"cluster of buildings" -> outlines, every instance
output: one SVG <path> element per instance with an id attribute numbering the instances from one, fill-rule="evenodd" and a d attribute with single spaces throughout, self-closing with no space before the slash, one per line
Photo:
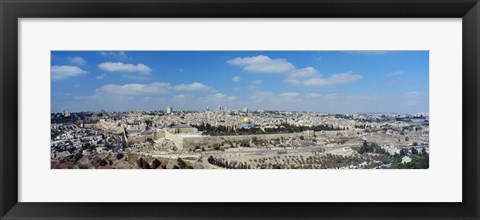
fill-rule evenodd
<path id="1" fill-rule="evenodd" d="M 246 107 L 238 110 L 219 107 L 213 110 L 207 107 L 204 111 L 188 111 L 174 110 L 172 106 L 167 106 L 165 111 L 144 111 L 114 112 L 90 112 L 70 113 L 64 111 L 60 114 L 52 114 L 51 141 L 52 159 L 59 159 L 59 153 L 65 156 L 67 152 L 74 153 L 69 148 L 87 150 L 86 145 L 95 147 L 96 151 L 121 151 L 129 146 L 144 146 L 148 143 L 155 145 L 158 140 L 167 140 L 175 144 L 178 150 L 188 152 L 199 149 L 207 149 L 220 146 L 227 148 L 236 146 L 240 142 L 248 141 L 253 144 L 248 146 L 261 146 L 267 149 L 277 146 L 278 139 L 287 140 L 281 144 L 283 152 L 290 146 L 313 145 L 330 149 L 334 153 L 345 154 L 350 152 L 352 147 L 359 146 L 364 141 L 376 143 L 391 154 L 398 153 L 400 149 L 412 147 L 429 149 L 429 122 L 428 113 L 410 115 L 404 114 L 338 114 L 311 112 L 250 110 Z M 334 131 L 318 131 L 308 130 L 293 134 L 274 135 L 270 134 L 216 136 L 209 136 L 198 130 L 199 125 L 214 127 L 222 126 L 234 131 L 238 129 L 255 129 L 277 128 L 285 124 L 300 126 L 312 126 L 325 125 L 336 128 Z M 262 140 L 261 145 L 251 140 Z"/>
<path id="2" fill-rule="evenodd" d="M 117 143 L 121 142 L 121 137 L 120 136 L 104 132 L 100 130 L 92 129 L 86 129 L 80 128 L 74 124 L 51 124 L 51 160 L 61 160 L 70 155 L 73 155 L 79 152 L 85 155 L 94 150 L 98 152 L 108 151 L 113 150 L 117 147 Z"/>

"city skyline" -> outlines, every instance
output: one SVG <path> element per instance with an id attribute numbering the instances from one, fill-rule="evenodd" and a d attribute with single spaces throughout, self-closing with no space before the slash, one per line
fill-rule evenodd
<path id="1" fill-rule="evenodd" d="M 51 112 L 60 112 L 64 109 L 72 112 L 91 111 L 165 110 L 167 105 L 184 110 L 204 110 L 207 106 L 213 109 L 219 106 L 235 109 L 246 107 L 250 109 L 344 113 L 379 112 L 416 113 L 429 111 L 428 70 L 429 56 L 428 51 L 52 51 L 51 76 Z"/>

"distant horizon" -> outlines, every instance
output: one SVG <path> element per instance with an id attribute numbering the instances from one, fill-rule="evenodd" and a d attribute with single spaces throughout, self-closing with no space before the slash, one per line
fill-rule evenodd
<path id="1" fill-rule="evenodd" d="M 337 114 L 346 114 L 344 115 L 353 114 L 404 114 L 408 115 L 421 114 L 429 114 L 429 112 L 415 112 L 411 113 L 399 112 L 356 112 L 350 113 L 334 112 L 330 112 L 308 111 L 302 111 L 286 110 L 264 109 L 250 109 L 249 107 L 248 112 L 249 113 L 256 111 L 267 111 L 290 112 L 310 112 L 314 113 Z M 67 112 L 73 113 L 90 112 L 94 112 L 94 113 L 103 111 L 108 113 L 111 112 L 118 112 L 122 113 L 136 111 L 151 112 L 155 111 L 159 111 L 166 112 L 166 110 L 164 109 L 154 109 L 150 110 L 134 109 L 122 111 L 107 110 L 103 109 L 97 110 L 75 111 L 69 111 L 68 109 L 64 109 L 66 113 Z M 173 112 L 181 111 L 194 112 L 204 112 L 207 110 L 205 109 L 200 109 L 196 110 L 188 109 L 176 109 L 171 106 Z M 228 108 L 228 110 L 242 111 L 244 109 L 234 109 Z M 57 112 L 51 112 L 51 114 L 58 114 L 63 112 L 61 111 Z M 216 108 L 211 108 L 210 111 L 216 111 Z M 221 109 L 224 110 L 224 108 Z"/>
<path id="2" fill-rule="evenodd" d="M 237 110 L 247 107 L 252 110 L 331 113 L 344 114 L 380 113 L 391 114 L 416 114 L 429 112 L 429 51 L 424 51 L 51 51 L 51 112 L 61 113 L 63 109 L 70 112 L 98 112 L 94 109 L 117 112 L 126 112 L 134 110 L 151 111 L 160 110 L 164 111 L 167 105 L 186 111 L 204 111 L 208 105 L 212 110 L 219 106 Z"/>

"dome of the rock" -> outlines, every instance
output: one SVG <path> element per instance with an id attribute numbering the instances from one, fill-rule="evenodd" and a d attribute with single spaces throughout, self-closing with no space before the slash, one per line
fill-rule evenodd
<path id="1" fill-rule="evenodd" d="M 245 117 L 244 119 L 243 117 L 242 123 L 250 124 L 251 123 L 251 119 L 247 117 Z"/>

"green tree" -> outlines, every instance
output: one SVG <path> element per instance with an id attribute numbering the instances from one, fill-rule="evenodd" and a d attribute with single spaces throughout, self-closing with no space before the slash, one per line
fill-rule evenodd
<path id="1" fill-rule="evenodd" d="M 428 153 L 427 153 L 425 148 L 422 148 L 421 153 L 421 155 L 428 155 Z"/>
<path id="2" fill-rule="evenodd" d="M 416 155 L 417 153 L 418 155 L 418 150 L 413 147 L 411 149 L 412 154 Z"/>

